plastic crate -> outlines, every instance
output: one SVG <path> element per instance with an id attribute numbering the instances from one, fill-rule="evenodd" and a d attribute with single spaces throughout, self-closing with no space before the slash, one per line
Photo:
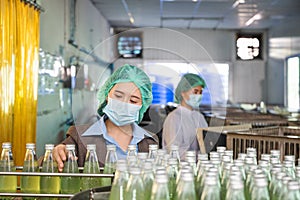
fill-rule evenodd
<path id="1" fill-rule="evenodd" d="M 257 152 L 257 157 L 259 160 L 262 154 L 269 154 L 271 149 L 276 149 L 280 150 L 281 154 L 281 162 L 285 155 L 295 155 L 296 161 L 299 157 L 300 143 L 300 127 L 294 127 L 288 126 L 290 127 L 275 127 L 261 128 L 253 129 L 249 131 L 231 132 L 227 132 L 226 137 L 226 147 L 233 150 L 234 154 L 234 158 L 238 158 L 237 157 L 239 153 L 246 153 L 246 148 L 251 147 L 256 148 Z"/>

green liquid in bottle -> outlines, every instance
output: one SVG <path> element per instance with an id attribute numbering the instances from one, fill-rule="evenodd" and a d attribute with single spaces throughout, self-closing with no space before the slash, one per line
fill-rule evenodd
<path id="1" fill-rule="evenodd" d="M 40 181 L 40 189 L 41 193 L 52 194 L 59 194 L 60 186 L 60 179 L 61 178 L 52 176 L 53 177 L 47 176 L 41 176 Z"/>
<path id="2" fill-rule="evenodd" d="M 40 191 L 40 177 L 38 176 L 21 176 L 21 183 L 20 181 L 21 191 L 24 193 L 39 193 Z M 33 163 L 34 167 L 30 167 L 33 165 L 29 163 L 31 162 L 29 161 L 24 161 L 23 172 L 38 172 L 39 170 L 38 163 L 36 162 Z"/>
<path id="3" fill-rule="evenodd" d="M 80 191 L 80 178 L 78 177 L 61 177 L 61 193 L 64 194 L 72 194 L 76 193 Z"/>
<path id="4" fill-rule="evenodd" d="M 17 184 L 17 177 L 15 176 L 6 176 L 1 175 L 0 178 L 0 192 L 16 192 Z M 15 172 L 15 169 L 13 161 L 11 161 L 9 165 L 6 162 L 8 161 L 2 160 L 0 162 L 0 171 L 5 172 Z"/>

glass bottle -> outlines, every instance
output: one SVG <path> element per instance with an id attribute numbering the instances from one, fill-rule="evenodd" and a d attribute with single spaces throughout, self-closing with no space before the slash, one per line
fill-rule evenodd
<path id="1" fill-rule="evenodd" d="M 254 178 L 254 185 L 253 189 L 251 193 L 251 200 L 270 200 L 268 189 L 268 185 L 267 178 Z"/>
<path id="2" fill-rule="evenodd" d="M 124 200 L 125 198 L 125 191 L 128 180 L 128 176 L 127 164 L 121 160 L 120 159 L 117 163 L 117 168 L 116 170 L 114 180 L 111 189 L 109 200 Z"/>
<path id="3" fill-rule="evenodd" d="M 279 199 L 282 188 L 283 190 L 282 180 L 285 175 L 286 177 L 286 173 L 282 172 L 280 172 L 276 174 L 275 181 L 273 187 L 273 189 L 274 190 L 270 191 L 271 193 L 271 197 L 270 195 L 271 199 L 277 200 L 278 199 Z"/>
<path id="4" fill-rule="evenodd" d="M 130 170 L 130 173 L 128 183 L 126 188 L 125 197 L 126 200 L 140 200 L 144 199 L 145 187 L 142 179 L 141 172 L 140 168 L 134 167 L 133 166 Z"/>
<path id="5" fill-rule="evenodd" d="M 11 149 L 11 143 L 9 142 L 4 142 L 6 143 L 2 143 L 2 150 L 0 162 L 0 171 L 3 172 L 15 172 L 15 167 L 13 159 L 13 155 Z M 17 177 L 15 176 L 11 176 L 1 175 L 0 178 L 0 192 L 16 192 L 17 184 Z"/>
<path id="6" fill-rule="evenodd" d="M 299 200 L 300 198 L 300 187 L 299 182 L 295 181 L 289 181 L 288 184 L 288 191 L 285 195 L 283 199 L 288 200 Z"/>
<path id="7" fill-rule="evenodd" d="M 148 158 L 156 160 L 157 155 L 158 145 L 154 144 L 150 144 L 149 147 L 149 149 Z"/>
<path id="8" fill-rule="evenodd" d="M 106 156 L 104 169 L 103 173 L 106 174 L 113 174 L 115 172 L 116 168 L 116 164 L 118 159 L 117 157 L 116 150 L 116 146 L 114 145 L 107 145 L 107 151 Z M 102 178 L 102 186 L 107 186 L 111 185 L 112 180 L 110 179 L 112 178 Z"/>
<path id="9" fill-rule="evenodd" d="M 68 144 L 66 145 L 67 155 L 67 159 L 64 163 L 63 173 L 79 173 L 76 155 L 75 152 L 75 145 L 73 144 Z M 68 176 L 70 177 L 64 176 L 62 177 L 61 178 L 61 193 L 64 194 L 72 194 L 76 193 L 80 191 L 80 177 Z"/>
<path id="10" fill-rule="evenodd" d="M 137 163 L 139 167 L 143 168 L 143 166 L 146 161 L 148 157 L 148 152 L 138 152 L 137 155 Z"/>
<path id="11" fill-rule="evenodd" d="M 190 172 L 183 172 L 185 173 L 181 173 L 180 182 L 177 186 L 176 190 L 176 194 L 174 199 L 177 200 L 196 200 L 196 195 L 194 183 L 194 174 Z"/>
<path id="12" fill-rule="evenodd" d="M 26 146 L 26 151 L 23 166 L 23 172 L 39 172 L 39 166 L 37 161 L 37 157 L 35 151 L 35 144 L 33 143 L 27 143 Z M 21 176 L 20 179 L 20 183 L 21 191 L 25 193 L 39 193 L 40 191 L 40 176 Z M 33 198 L 25 198 L 28 199 L 35 199 Z"/>
<path id="13" fill-rule="evenodd" d="M 133 156 L 137 157 L 137 146 L 134 144 L 130 144 L 129 146 L 128 144 L 127 152 L 127 156 Z"/>
<path id="14" fill-rule="evenodd" d="M 179 146 L 178 145 L 174 145 L 174 144 L 170 146 L 170 153 L 169 151 L 170 158 L 175 158 L 176 159 L 178 164 L 180 163 L 179 148 Z"/>
<path id="15" fill-rule="evenodd" d="M 270 150 L 271 157 L 272 158 L 270 159 L 275 158 L 280 162 L 280 158 L 281 154 L 280 150 L 278 150 L 272 149 L 274 150 Z"/>
<path id="16" fill-rule="evenodd" d="M 158 174 L 160 175 L 156 175 L 155 180 L 153 184 L 151 196 L 150 200 L 170 200 L 170 197 L 168 185 L 168 178 L 166 174 Z"/>
<path id="17" fill-rule="evenodd" d="M 40 179 L 40 191 L 41 193 L 52 194 L 59 194 L 60 188 L 60 177 L 56 176 L 41 176 Z M 45 152 L 43 161 L 42 168 L 41 172 L 48 173 L 58 173 L 57 163 L 53 160 L 53 155 L 52 153 L 54 146 L 53 144 L 45 144 Z"/>
<path id="18" fill-rule="evenodd" d="M 244 183 L 240 180 L 241 181 L 231 182 L 230 184 L 230 188 L 226 194 L 226 198 L 224 199 L 229 200 L 245 200 L 244 189 Z"/>
<path id="19" fill-rule="evenodd" d="M 167 168 L 168 178 L 169 182 L 168 180 L 168 185 L 169 189 L 170 199 L 173 199 L 174 195 L 175 197 L 176 187 L 176 181 L 178 173 L 178 166 L 177 159 L 175 158 L 170 158 L 169 160 L 169 164 Z"/>
<path id="20" fill-rule="evenodd" d="M 164 149 L 158 149 L 157 152 L 156 160 L 155 161 L 155 165 L 158 166 L 164 166 L 164 158 L 167 153 L 168 152 Z"/>
<path id="21" fill-rule="evenodd" d="M 88 144 L 87 147 L 87 151 L 85 160 L 83 173 L 94 174 L 99 174 L 100 172 L 100 171 L 97 154 L 96 153 L 96 145 L 94 144 Z M 97 177 L 82 177 L 81 180 L 81 190 L 86 190 L 92 188 L 101 186 L 101 178 Z"/>
<path id="22" fill-rule="evenodd" d="M 154 179 L 154 175 L 153 170 L 152 163 L 148 162 L 145 162 L 144 165 L 142 176 L 143 181 L 145 188 L 145 200 L 150 200 L 151 196 L 151 192 Z"/>
<path id="23" fill-rule="evenodd" d="M 207 177 L 206 176 L 203 192 L 201 195 L 201 200 L 211 200 L 220 199 L 220 189 L 218 185 L 217 178 L 218 177 L 214 177 L 211 176 Z"/>

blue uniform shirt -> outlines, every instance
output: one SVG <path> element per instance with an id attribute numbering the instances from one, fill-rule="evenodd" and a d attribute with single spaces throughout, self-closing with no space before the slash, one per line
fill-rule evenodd
<path id="1" fill-rule="evenodd" d="M 122 150 L 118 143 L 110 136 L 108 135 L 105 123 L 106 116 L 104 115 L 84 132 L 82 135 L 83 137 L 86 136 L 99 136 L 103 135 L 107 145 L 108 145 L 112 144 L 116 146 L 116 151 L 118 159 L 126 159 L 127 153 L 127 151 Z M 133 132 L 133 137 L 130 143 L 130 144 L 134 144 L 137 146 L 138 143 L 143 139 L 144 139 L 145 135 L 149 137 L 152 137 L 149 133 L 140 127 L 135 123 L 132 124 Z M 138 150 L 138 146 L 136 149 Z"/>

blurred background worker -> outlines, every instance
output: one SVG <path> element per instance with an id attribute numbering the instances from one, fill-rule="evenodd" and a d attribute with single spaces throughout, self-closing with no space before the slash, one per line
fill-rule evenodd
<path id="1" fill-rule="evenodd" d="M 175 91 L 175 97 L 180 105 L 173 111 L 168 115 L 164 123 L 163 127 L 162 142 L 163 148 L 168 149 L 174 144 L 179 146 L 179 152 L 181 160 L 184 159 L 185 153 L 186 151 L 191 150 L 198 151 L 199 147 L 196 135 L 196 129 L 199 128 L 207 127 L 208 125 L 203 115 L 200 113 L 199 108 L 202 96 L 202 91 L 206 86 L 205 81 L 199 76 L 195 74 L 189 73 L 183 76 L 180 81 Z"/>

